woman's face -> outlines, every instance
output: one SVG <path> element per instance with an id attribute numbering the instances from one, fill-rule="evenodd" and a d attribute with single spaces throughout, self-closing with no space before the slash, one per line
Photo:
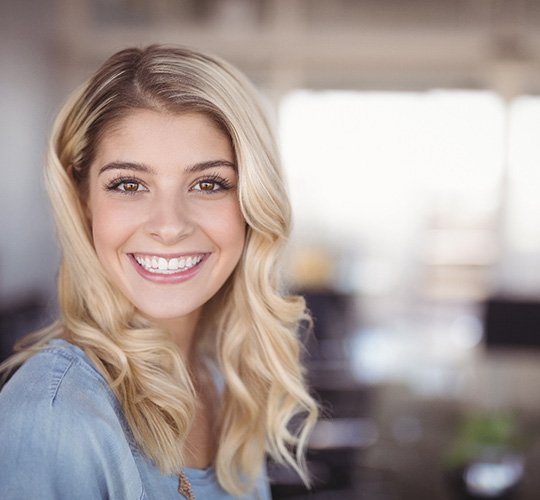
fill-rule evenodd
<path id="1" fill-rule="evenodd" d="M 87 207 L 91 222 L 94 243 L 97 255 L 111 280 L 144 316 L 159 324 L 182 327 L 184 321 L 196 319 L 200 309 L 220 288 L 231 274 L 240 259 L 245 239 L 245 223 L 240 210 L 237 194 L 238 175 L 230 139 L 204 114 L 169 114 L 137 109 L 106 134 L 99 145 L 89 173 L 89 193 Z"/>

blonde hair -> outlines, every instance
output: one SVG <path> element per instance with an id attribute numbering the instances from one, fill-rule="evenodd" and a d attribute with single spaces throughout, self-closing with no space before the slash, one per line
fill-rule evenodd
<path id="1" fill-rule="evenodd" d="M 153 46 L 143 49 L 127 49 L 113 55 L 65 106 L 55 122 L 46 168 L 46 182 L 56 219 L 63 255 L 58 279 L 61 320 L 18 347 L 19 352 L 2 365 L 3 370 L 11 369 L 44 347 L 50 338 L 63 337 L 80 346 L 96 365 L 116 393 L 132 433 L 142 450 L 166 474 L 177 474 L 183 465 L 182 449 L 195 411 L 196 392 L 185 362 L 169 336 L 148 324 L 107 278 L 95 252 L 84 206 L 88 170 L 103 133 L 135 109 L 149 109 L 168 113 L 203 112 L 229 135 L 239 171 L 238 197 L 247 228 L 245 249 L 237 268 L 217 295 L 205 307 L 204 320 L 199 327 L 205 331 L 199 348 L 216 360 L 225 380 L 217 453 L 214 465 L 220 485 L 231 494 L 240 495 L 253 488 L 267 452 L 277 462 L 291 465 L 308 482 L 304 456 L 308 436 L 317 418 L 317 408 L 306 388 L 297 331 L 299 323 L 307 318 L 303 298 L 282 294 L 279 271 L 281 254 L 290 230 L 290 209 L 273 135 L 254 88 L 240 72 L 220 59 L 182 48 Z"/>

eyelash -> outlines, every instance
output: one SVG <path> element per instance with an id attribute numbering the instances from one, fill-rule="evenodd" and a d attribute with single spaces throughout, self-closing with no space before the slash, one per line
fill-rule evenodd
<path id="1" fill-rule="evenodd" d="M 139 179 L 132 177 L 119 177 L 109 182 L 105 187 L 106 191 L 116 192 L 125 195 L 134 195 L 147 189 L 144 183 Z M 206 195 L 210 195 L 218 193 L 218 192 L 230 190 L 233 186 L 232 182 L 216 174 L 212 175 L 208 175 L 197 180 L 193 185 L 193 187 L 203 183 L 218 184 L 218 189 L 207 191 L 199 189 L 190 188 L 192 189 Z M 144 187 L 144 190 L 130 191 L 119 189 L 122 184 L 127 184 L 129 183 Z"/>
<path id="2" fill-rule="evenodd" d="M 142 181 L 136 178 L 130 177 L 120 177 L 113 180 L 106 184 L 105 189 L 109 191 L 117 192 L 124 195 L 133 195 L 142 192 L 138 190 L 136 191 L 128 191 L 119 189 L 122 184 L 129 184 L 127 183 L 136 184 L 142 186 L 146 189 L 146 187 Z"/>
<path id="3" fill-rule="evenodd" d="M 214 194 L 223 191 L 227 191 L 233 187 L 232 183 L 228 180 L 216 174 L 212 175 L 208 175 L 203 178 L 199 179 L 195 182 L 194 186 L 198 185 L 202 183 L 207 183 L 214 184 L 218 185 L 218 189 L 210 191 L 196 190 L 207 195 Z"/>

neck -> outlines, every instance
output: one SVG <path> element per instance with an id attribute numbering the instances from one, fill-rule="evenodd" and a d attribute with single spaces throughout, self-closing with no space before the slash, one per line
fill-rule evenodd
<path id="1" fill-rule="evenodd" d="M 197 310 L 186 316 L 179 318 L 154 321 L 157 326 L 170 333 L 172 338 L 187 362 L 190 364 L 194 358 L 194 354 L 196 342 L 196 333 L 200 315 L 200 310 Z"/>

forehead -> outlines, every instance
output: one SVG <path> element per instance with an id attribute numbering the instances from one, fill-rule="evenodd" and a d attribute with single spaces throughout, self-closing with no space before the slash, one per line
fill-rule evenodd
<path id="1" fill-rule="evenodd" d="M 168 113 L 149 110 L 136 110 L 124 117 L 104 132 L 96 150 L 95 163 L 100 163 L 105 161 L 118 160 L 147 162 L 151 164 L 155 161 L 167 163 L 186 163 L 219 159 L 234 161 L 232 144 L 227 134 L 210 118 L 206 115 L 201 113 Z"/>

